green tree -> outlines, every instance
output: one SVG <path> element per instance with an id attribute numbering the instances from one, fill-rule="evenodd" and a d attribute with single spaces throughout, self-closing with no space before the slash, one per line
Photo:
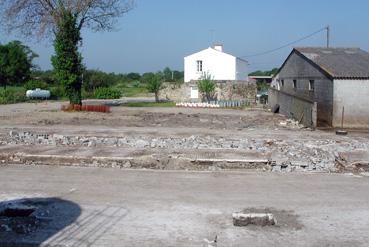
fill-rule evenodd
<path id="1" fill-rule="evenodd" d="M 29 80 L 31 73 L 31 69 L 34 67 L 32 63 L 33 59 L 38 56 L 30 48 L 24 45 L 19 41 L 14 41 L 4 45 L 0 45 L 0 83 L 4 88 L 8 85 L 17 84 L 22 84 Z"/>
<path id="2" fill-rule="evenodd" d="M 5 88 L 8 82 L 7 69 L 6 69 L 8 65 L 8 60 L 7 58 L 8 54 L 8 50 L 6 46 L 0 45 L 0 86 L 2 86 Z"/>
<path id="3" fill-rule="evenodd" d="M 279 69 L 277 68 L 273 68 L 272 70 L 268 71 L 260 71 L 260 70 L 249 73 L 249 76 L 271 76 L 276 74 L 276 72 L 277 74 Z"/>
<path id="4" fill-rule="evenodd" d="M 163 72 L 164 81 L 169 82 L 171 82 L 175 79 L 173 78 L 172 77 L 172 70 L 168 67 L 167 67 L 163 70 L 162 74 Z M 174 75 L 173 76 L 174 78 Z"/>
<path id="5" fill-rule="evenodd" d="M 159 93 L 164 87 L 162 77 L 161 75 L 157 73 L 158 74 L 150 73 L 146 73 L 145 76 L 144 81 L 143 81 L 146 85 L 147 90 L 151 93 L 154 93 L 155 95 L 155 101 L 158 102 L 159 102 Z"/>
<path id="6" fill-rule="evenodd" d="M 173 73 L 174 80 L 177 82 L 183 82 L 184 78 L 184 73 L 185 72 L 181 71 L 174 70 Z"/>
<path id="7" fill-rule="evenodd" d="M 48 70 L 44 71 L 40 70 L 32 70 L 31 76 L 33 79 L 46 82 L 48 84 L 55 84 L 55 78 L 53 70 Z"/>
<path id="8" fill-rule="evenodd" d="M 267 91 L 269 88 L 270 87 L 269 84 L 263 81 L 264 82 L 257 82 L 257 91 Z"/>
<path id="9" fill-rule="evenodd" d="M 134 72 L 127 74 L 127 78 L 131 81 L 137 81 L 141 79 L 141 75 L 138 73 L 132 73 Z"/>
<path id="10" fill-rule="evenodd" d="M 208 101 L 214 100 L 215 96 L 215 92 L 216 84 L 211 75 L 212 74 L 207 73 L 203 73 L 203 74 L 198 82 L 198 87 L 199 91 L 202 95 L 205 100 Z"/>
<path id="11" fill-rule="evenodd" d="M 134 2 L 130 0 L 0 0 L 0 14 L 2 18 L 2 24 L 8 32 L 18 31 L 26 37 L 51 37 L 54 41 L 55 56 L 53 56 L 52 61 L 56 73 L 56 77 L 65 88 L 70 99 L 70 103 L 77 104 L 81 104 L 82 62 L 81 54 L 78 52 L 78 48 L 81 43 L 81 38 L 80 33 L 83 27 L 87 27 L 95 31 L 109 31 L 113 30 L 116 19 L 131 10 L 134 6 Z"/>
<path id="12" fill-rule="evenodd" d="M 81 41 L 80 30 L 77 25 L 77 16 L 72 14 L 70 11 L 64 11 L 57 24 L 56 33 L 54 44 L 55 54 L 52 58 L 52 62 L 55 72 L 56 79 L 60 82 L 69 98 L 70 104 L 82 104 L 81 88 L 82 84 L 82 74 L 83 68 L 82 61 L 82 57 L 78 50 Z"/>
<path id="13" fill-rule="evenodd" d="M 83 78 L 84 82 L 83 82 L 85 90 L 90 92 L 93 91 L 98 88 L 103 87 L 107 87 L 113 85 L 117 79 L 112 76 L 111 75 L 98 70 L 86 70 L 83 75 L 84 76 Z"/>

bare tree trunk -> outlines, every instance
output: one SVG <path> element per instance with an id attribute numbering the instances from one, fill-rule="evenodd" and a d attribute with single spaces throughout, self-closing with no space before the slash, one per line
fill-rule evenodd
<path id="1" fill-rule="evenodd" d="M 159 103 L 157 102 L 159 102 L 159 97 L 158 92 L 155 92 L 155 102 Z"/>

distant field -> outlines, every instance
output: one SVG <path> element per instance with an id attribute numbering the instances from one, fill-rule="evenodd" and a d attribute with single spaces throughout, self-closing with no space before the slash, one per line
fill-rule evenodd
<path id="1" fill-rule="evenodd" d="M 119 85 L 115 87 L 115 88 L 121 91 L 123 97 L 142 97 L 151 95 L 147 90 L 145 87 L 126 87 Z"/>

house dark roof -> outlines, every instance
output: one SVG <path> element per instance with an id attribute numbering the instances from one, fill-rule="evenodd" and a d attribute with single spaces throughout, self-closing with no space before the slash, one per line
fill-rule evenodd
<path id="1" fill-rule="evenodd" d="M 295 48 L 294 50 L 301 54 L 319 67 L 333 78 L 338 79 L 369 79 L 369 53 L 358 48 L 314 48 L 306 47 L 304 48 Z"/>

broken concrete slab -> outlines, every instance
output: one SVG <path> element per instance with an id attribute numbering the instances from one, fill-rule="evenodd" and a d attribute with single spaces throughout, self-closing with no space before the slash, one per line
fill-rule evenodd
<path id="1" fill-rule="evenodd" d="M 239 151 L 229 152 L 228 150 L 218 149 L 213 150 L 209 149 L 199 150 L 197 154 L 193 155 L 191 150 L 179 150 L 165 149 L 159 155 L 155 150 L 145 149 L 137 149 L 117 147 L 113 149 L 106 147 L 77 147 L 73 148 L 67 147 L 61 147 L 54 149 L 47 146 L 39 146 L 19 145 L 9 146 L 0 146 L 0 163 L 5 164 L 47 165 L 60 166 L 102 167 L 107 168 L 151 169 L 170 170 L 223 170 L 234 169 L 267 170 L 271 170 L 270 161 L 263 155 L 253 152 L 243 152 Z"/>
<path id="2" fill-rule="evenodd" d="M 367 150 L 353 150 L 355 151 L 343 152 L 339 152 L 338 155 L 335 160 L 335 166 L 339 171 L 344 172 L 365 172 L 369 171 L 369 151 Z"/>

